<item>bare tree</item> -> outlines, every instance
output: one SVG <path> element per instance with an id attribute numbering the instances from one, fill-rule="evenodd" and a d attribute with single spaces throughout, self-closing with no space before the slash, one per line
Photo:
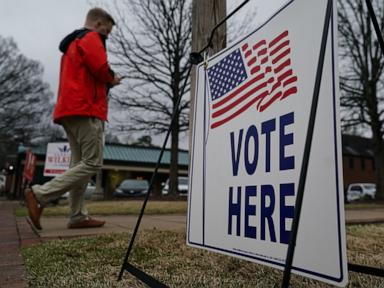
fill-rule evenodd
<path id="1" fill-rule="evenodd" d="M 383 78 L 384 64 L 384 56 L 381 50 L 366 7 L 363 0 L 339 0 L 339 7 L 338 12 L 339 24 L 338 28 L 340 37 L 339 41 L 341 60 L 341 76 L 340 80 L 341 88 L 342 123 L 345 129 L 355 128 L 357 127 L 361 129 L 367 128 L 371 131 L 374 144 L 374 154 L 378 181 L 377 186 L 377 198 L 384 199 L 384 142 L 383 138 L 384 130 L 384 107 L 383 103 L 384 91 L 384 82 Z M 376 12 L 381 30 L 384 31 L 384 2 L 381 0 L 373 0 L 372 3 Z"/>
<path id="2" fill-rule="evenodd" d="M 4 160 L 6 155 L 11 152 L 15 152 L 16 143 L 22 143 L 27 144 L 40 134 L 39 126 L 46 115 L 52 111 L 52 104 L 50 104 L 51 93 L 47 84 L 43 82 L 42 77 L 43 69 L 40 63 L 29 59 L 20 53 L 15 42 L 10 38 L 4 38 L 0 36 L 0 165 L 4 164 Z"/>
<path id="3" fill-rule="evenodd" d="M 191 1 L 187 0 L 130 0 L 121 2 L 115 4 L 114 8 L 117 21 L 117 28 L 111 37 L 110 50 L 112 57 L 111 62 L 125 80 L 122 87 L 111 95 L 112 102 L 128 112 L 124 114 L 125 120 L 118 117 L 112 117 L 111 122 L 119 131 L 141 132 L 157 134 L 162 134 L 169 128 L 171 116 L 176 109 L 176 102 L 181 94 L 189 94 L 189 83 L 184 91 L 180 91 L 187 75 L 191 36 Z M 183 98 L 172 127 L 170 178 L 170 195 L 176 195 L 177 185 L 179 133 L 188 130 L 188 119 L 189 99 Z M 127 11 L 131 11 L 131 15 L 126 15 Z"/>

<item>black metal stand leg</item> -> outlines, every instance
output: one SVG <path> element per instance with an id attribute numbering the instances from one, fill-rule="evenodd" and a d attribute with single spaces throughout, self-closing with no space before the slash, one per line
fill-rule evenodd
<path id="1" fill-rule="evenodd" d="M 380 277 L 384 277 L 384 269 L 377 268 L 373 267 L 365 266 L 356 264 L 348 263 L 348 267 L 349 271 L 357 272 L 358 273 L 370 275 Z"/>
<path id="2" fill-rule="evenodd" d="M 370 17 L 376 33 L 378 41 L 380 45 L 383 54 L 384 56 L 384 43 L 383 36 L 381 33 L 379 25 L 373 8 L 370 0 L 366 0 L 366 3 Z"/>
<path id="3" fill-rule="evenodd" d="M 281 287 L 285 288 L 289 287 L 289 284 L 293 259 L 296 243 L 298 229 L 304 192 L 309 160 L 315 122 L 322 77 L 323 68 L 326 48 L 329 25 L 333 9 L 333 0 L 328 0 L 327 5 L 322 37 L 319 57 L 316 75 L 315 84 L 312 101 L 309 121 L 302 163 L 295 205 L 294 216 L 290 240 L 288 248 L 283 279 Z"/>
<path id="4" fill-rule="evenodd" d="M 132 237 L 130 241 L 124 261 L 119 274 L 118 279 L 120 281 L 124 272 L 127 268 L 126 264 L 128 263 L 128 259 L 132 249 L 142 218 L 151 192 L 154 184 L 154 180 L 156 179 L 162 158 L 172 129 L 173 122 L 174 122 L 179 111 L 179 107 L 183 93 L 181 93 L 175 105 L 175 108 L 171 120 L 166 136 L 164 140 L 162 148 L 159 155 L 158 160 L 156 164 L 155 169 L 152 175 L 147 193 L 144 201 L 137 221 L 134 230 Z M 184 91 L 190 74 L 192 68 L 192 64 L 190 64 L 185 80 L 184 84 L 181 91 Z"/>
<path id="5" fill-rule="evenodd" d="M 151 287 L 168 287 L 147 274 L 131 265 L 128 261 L 129 256 L 132 250 L 133 246 L 145 209 L 147 203 L 156 178 L 163 154 L 170 135 L 172 129 L 172 125 L 175 120 L 178 113 L 180 102 L 186 86 L 193 64 L 199 64 L 202 60 L 201 53 L 210 47 L 211 47 L 212 43 L 213 35 L 217 28 L 227 21 L 231 17 L 245 5 L 250 0 L 246 0 L 241 4 L 233 11 L 212 29 L 208 44 L 202 50 L 197 53 L 191 53 L 190 62 L 191 63 L 186 76 L 185 81 L 181 90 L 180 95 L 175 105 L 175 109 L 172 116 L 170 125 L 168 130 L 154 171 L 152 175 L 147 193 L 144 201 L 131 239 L 118 277 L 119 282 L 122 278 L 123 274 L 126 269 L 128 271 L 138 278 Z"/>

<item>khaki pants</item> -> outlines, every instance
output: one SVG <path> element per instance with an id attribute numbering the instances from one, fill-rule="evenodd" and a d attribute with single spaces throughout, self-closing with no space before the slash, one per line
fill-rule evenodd
<path id="1" fill-rule="evenodd" d="M 61 123 L 65 129 L 71 150 L 71 161 L 70 168 L 64 173 L 56 177 L 42 185 L 34 185 L 32 189 L 38 201 L 44 206 L 51 200 L 57 198 L 69 190 L 70 218 L 70 223 L 82 220 L 87 217 L 88 213 L 84 204 L 85 190 L 90 179 L 97 171 L 101 169 L 103 160 L 103 149 L 104 143 L 103 138 L 104 122 L 97 118 L 74 116 L 64 118 Z"/>

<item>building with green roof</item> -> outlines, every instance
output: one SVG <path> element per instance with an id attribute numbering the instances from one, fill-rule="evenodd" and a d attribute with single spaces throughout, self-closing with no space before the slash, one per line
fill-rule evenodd
<path id="1" fill-rule="evenodd" d="M 96 182 L 96 186 L 103 194 L 105 199 L 111 198 L 114 190 L 124 179 L 145 179 L 149 181 L 151 177 L 161 151 L 160 147 L 146 147 L 130 145 L 112 144 L 106 144 L 104 148 L 104 157 L 103 166 L 101 172 L 92 179 Z M 37 158 L 36 171 L 32 184 L 41 184 L 53 177 L 45 177 L 43 174 L 46 155 L 47 145 L 28 147 L 20 146 L 18 150 L 16 170 L 13 188 L 11 192 L 13 198 L 19 198 L 22 194 L 22 175 L 24 167 L 26 150 L 30 149 Z M 161 195 L 162 184 L 168 179 L 170 166 L 170 150 L 168 149 L 164 152 L 159 169 L 159 173 L 154 185 L 154 195 Z M 178 174 L 185 177 L 188 173 L 188 164 L 189 160 L 188 151 L 184 150 L 179 150 L 178 157 Z"/>

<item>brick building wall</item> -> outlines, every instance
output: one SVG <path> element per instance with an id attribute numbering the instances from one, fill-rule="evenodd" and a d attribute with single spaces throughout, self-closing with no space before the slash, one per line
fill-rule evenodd
<path id="1" fill-rule="evenodd" d="M 372 140 L 368 138 L 350 135 L 342 135 L 343 172 L 344 190 L 346 190 L 349 184 L 354 183 L 375 183 L 376 179 L 373 146 Z"/>
<path id="2" fill-rule="evenodd" d="M 348 185 L 352 183 L 375 183 L 376 179 L 374 162 L 374 158 L 364 157 L 359 157 L 351 155 L 343 155 L 343 171 L 344 189 L 347 189 Z"/>

